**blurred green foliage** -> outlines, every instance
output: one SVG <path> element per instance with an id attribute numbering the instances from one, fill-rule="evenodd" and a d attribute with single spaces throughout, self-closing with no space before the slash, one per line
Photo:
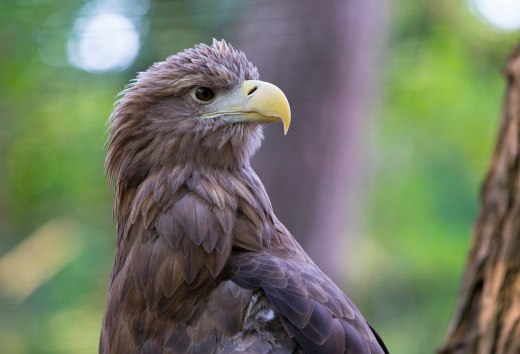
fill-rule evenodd
<path id="1" fill-rule="evenodd" d="M 386 69 L 384 102 L 373 132 L 373 178 L 370 189 L 371 201 L 368 216 L 371 235 L 387 253 L 380 263 L 380 280 L 376 284 L 380 291 L 373 291 L 374 284 L 367 284 L 365 294 L 371 289 L 372 303 L 392 304 L 392 308 L 374 308 L 374 317 L 386 312 L 387 320 L 379 326 L 394 353 L 433 353 L 439 345 L 446 330 L 454 308 L 459 284 L 470 243 L 471 228 L 478 212 L 478 191 L 484 178 L 498 131 L 505 81 L 500 73 L 509 53 L 518 41 L 518 35 L 497 32 L 474 17 L 463 2 L 424 2 L 401 1 L 401 6 L 393 9 L 392 31 L 389 37 L 389 56 L 383 60 Z"/>
<path id="2" fill-rule="evenodd" d="M 372 178 L 367 190 L 369 202 L 366 212 L 367 239 L 374 240 L 363 251 L 377 261 L 369 268 L 370 277 L 353 281 L 352 296 L 384 338 L 393 353 L 432 353 L 440 342 L 451 315 L 477 209 L 477 192 L 485 173 L 498 127 L 504 83 L 499 72 L 518 36 L 494 31 L 468 13 L 465 2 L 420 2 L 401 0 L 391 8 L 391 30 L 387 37 L 387 56 L 380 61 L 384 68 L 383 88 L 384 99 L 373 127 L 370 169 Z M 204 3 L 204 7 L 196 6 L 201 1 L 152 2 L 143 31 L 141 52 L 136 62 L 123 72 L 98 75 L 82 72 L 67 65 L 64 48 L 75 17 L 83 5 L 81 1 L 5 1 L 0 7 L 0 182 L 0 259 L 34 231 L 51 220 L 67 218 L 79 224 L 78 233 L 84 244 L 81 254 L 61 269 L 26 298 L 3 296 L 0 290 L 0 353 L 75 353 L 96 351 L 114 244 L 114 227 L 111 217 L 111 196 L 103 169 L 106 122 L 116 95 L 126 82 L 154 61 L 195 43 L 226 35 L 231 15 L 241 4 L 235 1 Z"/>

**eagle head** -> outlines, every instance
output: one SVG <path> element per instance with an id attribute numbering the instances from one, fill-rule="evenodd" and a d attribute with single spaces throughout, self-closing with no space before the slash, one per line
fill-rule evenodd
<path id="1" fill-rule="evenodd" d="M 260 81 L 257 69 L 242 52 L 236 50 L 226 42 L 214 40 L 212 46 L 201 44 L 169 57 L 164 61 L 153 64 L 149 69 L 141 73 L 124 91 L 110 118 L 110 131 L 106 164 L 112 180 L 127 186 L 137 185 L 156 168 L 171 167 L 181 164 L 192 164 L 201 168 L 235 169 L 243 167 L 259 147 L 263 136 L 260 123 L 282 121 L 286 134 L 290 123 L 290 109 L 287 99 L 281 90 L 273 84 Z"/>

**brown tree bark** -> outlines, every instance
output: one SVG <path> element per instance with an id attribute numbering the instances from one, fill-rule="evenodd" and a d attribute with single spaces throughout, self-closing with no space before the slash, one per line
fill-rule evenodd
<path id="1" fill-rule="evenodd" d="M 293 120 L 288 136 L 284 137 L 279 126 L 267 127 L 266 140 L 252 163 L 266 187 L 277 215 L 321 268 L 336 281 L 340 282 L 345 273 L 341 263 L 349 255 L 345 251 L 362 227 L 363 184 L 366 179 L 368 155 L 367 141 L 369 128 L 379 99 L 378 84 L 382 42 L 385 31 L 386 8 L 380 0 L 348 1 L 326 0 L 321 1 L 305 0 L 268 0 L 250 3 L 242 17 L 245 21 L 239 25 L 240 31 L 234 34 L 238 45 L 259 68 L 261 79 L 275 83 L 286 93 L 291 104 Z"/>
<path id="2" fill-rule="evenodd" d="M 495 148 L 489 171 L 481 192 L 481 209 L 474 229 L 471 249 L 455 313 L 439 353 L 446 354 L 464 353 L 487 354 L 520 354 L 520 46 L 510 58 L 505 71 L 507 87 L 498 142 Z"/>

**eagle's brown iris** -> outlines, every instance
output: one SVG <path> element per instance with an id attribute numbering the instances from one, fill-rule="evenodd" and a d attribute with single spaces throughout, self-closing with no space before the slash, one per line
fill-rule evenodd
<path id="1" fill-rule="evenodd" d="M 215 92 L 210 88 L 206 87 L 197 87 L 195 90 L 195 97 L 199 100 L 203 102 L 208 102 L 212 100 L 215 96 Z"/>

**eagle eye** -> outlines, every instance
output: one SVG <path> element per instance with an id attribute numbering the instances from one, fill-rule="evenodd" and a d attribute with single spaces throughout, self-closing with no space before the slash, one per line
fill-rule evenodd
<path id="1" fill-rule="evenodd" d="M 201 103 L 205 103 L 205 104 L 209 103 L 213 100 L 215 96 L 215 92 L 210 88 L 206 87 L 198 87 L 193 91 L 193 95 L 196 99 L 198 101 Z"/>

